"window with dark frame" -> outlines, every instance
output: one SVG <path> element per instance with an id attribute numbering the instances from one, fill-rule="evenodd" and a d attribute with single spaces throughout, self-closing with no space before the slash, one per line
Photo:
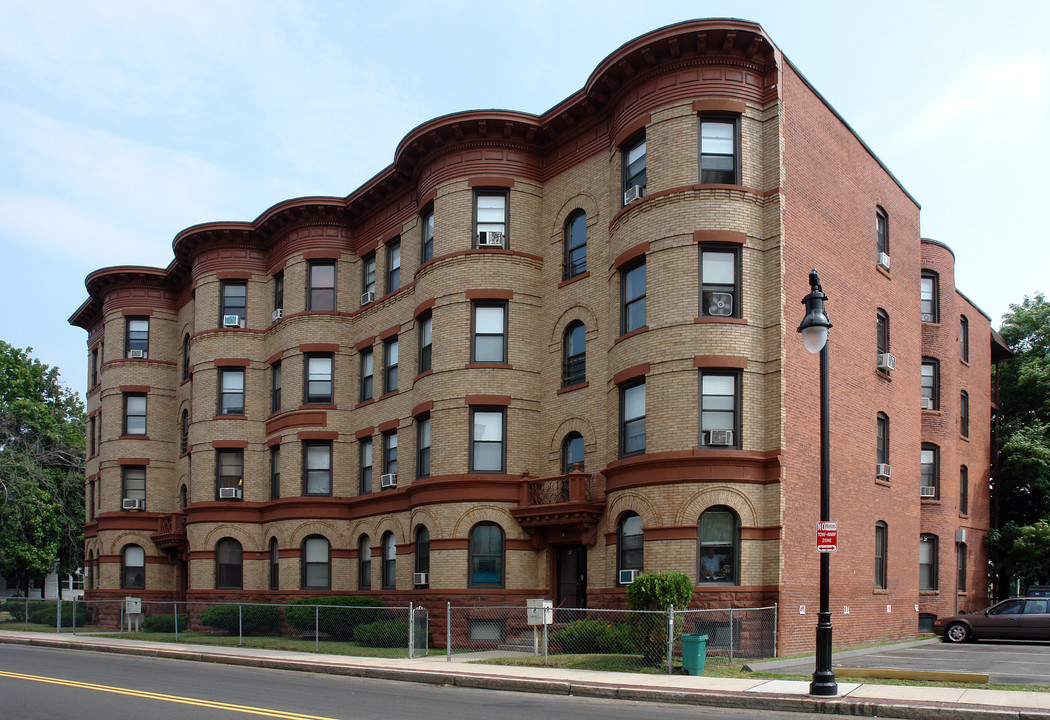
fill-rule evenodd
<path id="1" fill-rule="evenodd" d="M 889 240 L 888 217 L 887 213 L 881 206 L 877 206 L 876 211 L 876 246 L 877 254 L 884 254 L 889 255 Z"/>
<path id="2" fill-rule="evenodd" d="M 963 437 L 969 437 L 969 394 L 964 390 L 960 392 L 960 406 L 959 413 L 960 435 Z"/>
<path id="3" fill-rule="evenodd" d="M 330 589 L 331 585 L 330 558 L 330 543 L 325 537 L 318 535 L 311 535 L 304 539 L 301 549 L 302 563 L 302 574 L 301 581 L 302 589 L 325 590 Z"/>
<path id="4" fill-rule="evenodd" d="M 921 397 L 924 401 L 922 409 L 939 410 L 939 362 L 933 358 L 923 357 L 921 367 Z"/>
<path id="5" fill-rule="evenodd" d="M 141 501 L 143 509 L 146 498 L 146 466 L 121 466 L 122 486 L 122 497 L 126 499 L 132 499 Z"/>
<path id="6" fill-rule="evenodd" d="M 125 328 L 125 357 L 132 358 L 149 358 L 149 317 L 127 317 Z"/>
<path id="7" fill-rule="evenodd" d="M 888 415 L 880 411 L 877 415 L 877 433 L 876 464 L 881 465 L 890 465 L 890 421 Z"/>
<path id="8" fill-rule="evenodd" d="M 569 279 L 582 274 L 587 270 L 586 254 L 587 246 L 587 216 L 583 210 L 575 210 L 569 215 L 564 227 L 564 256 L 563 279 Z"/>
<path id="9" fill-rule="evenodd" d="M 216 454 L 216 499 L 227 499 L 220 497 L 220 490 L 230 488 L 242 492 L 243 484 L 243 449 L 217 449 Z"/>
<path id="10" fill-rule="evenodd" d="M 881 355 L 890 352 L 890 338 L 889 317 L 885 310 L 880 307 L 877 311 L 877 353 Z"/>
<path id="11" fill-rule="evenodd" d="M 727 116 L 709 116 L 701 115 L 698 122 L 699 128 L 699 147 L 700 183 L 740 184 L 740 163 L 739 118 Z"/>
<path id="12" fill-rule="evenodd" d="M 506 416 L 504 408 L 471 408 L 470 449 L 470 472 L 483 473 L 503 473 L 505 458 L 505 436 L 504 432 Z"/>
<path id="13" fill-rule="evenodd" d="M 182 348 L 182 379 L 185 380 L 189 379 L 191 374 L 190 351 L 190 338 L 189 334 L 185 334 L 183 339 Z"/>
<path id="14" fill-rule="evenodd" d="M 432 313 L 428 311 L 418 319 L 419 328 L 418 333 L 418 342 L 419 348 L 418 367 L 417 374 L 421 374 L 432 369 L 432 342 L 433 322 Z"/>
<path id="15" fill-rule="evenodd" d="M 700 314 L 704 317 L 740 317 L 740 249 L 734 247 L 710 245 L 701 245 L 699 250 L 700 254 L 700 291 L 701 303 Z"/>
<path id="16" fill-rule="evenodd" d="M 504 190 L 477 190 L 474 197 L 475 232 L 474 237 L 474 248 L 489 247 L 508 248 L 508 219 L 509 193 Z"/>
<path id="17" fill-rule="evenodd" d="M 359 538 L 358 545 L 358 590 L 371 590 L 371 547 L 369 535 L 363 535 Z"/>
<path id="18" fill-rule="evenodd" d="M 921 498 L 939 499 L 939 475 L 938 460 L 939 450 L 938 446 L 928 443 L 922 443 L 920 456 Z"/>
<path id="19" fill-rule="evenodd" d="M 364 402 L 373 398 L 374 358 L 374 353 L 371 347 L 360 351 L 360 361 L 361 365 L 360 378 L 360 402 Z"/>
<path id="20" fill-rule="evenodd" d="M 218 415 L 244 416 L 245 412 L 245 368 L 219 368 L 219 400 Z"/>
<path id="21" fill-rule="evenodd" d="M 938 278 L 936 273 L 924 270 L 921 275 L 920 286 L 920 299 L 921 321 L 928 322 L 934 323 L 939 322 L 938 313 Z"/>
<path id="22" fill-rule="evenodd" d="M 969 363 L 969 324 L 966 316 L 960 316 L 960 359 L 964 362 Z"/>
<path id="23" fill-rule="evenodd" d="M 332 441 L 303 441 L 303 480 L 302 495 L 307 496 L 332 496 Z"/>
<path id="24" fill-rule="evenodd" d="M 698 519 L 697 552 L 697 577 L 699 582 L 706 583 L 739 584 L 739 519 L 734 511 L 725 506 L 713 506 L 703 511 Z"/>
<path id="25" fill-rule="evenodd" d="M 146 585 L 145 576 L 145 553 L 142 547 L 133 544 L 124 546 L 121 553 L 121 589 L 145 589 Z"/>
<path id="26" fill-rule="evenodd" d="M 383 453 L 382 464 L 383 474 L 396 475 L 398 471 L 398 436 L 396 430 L 383 433 L 382 437 L 383 445 Z"/>
<path id="27" fill-rule="evenodd" d="M 333 374 L 334 358 L 332 354 L 305 354 L 304 359 L 305 380 L 304 385 L 304 404 L 314 404 L 331 405 L 334 401 L 334 378 Z"/>
<path id="28" fill-rule="evenodd" d="M 583 383 L 586 379 L 586 330 L 583 323 L 577 320 L 570 323 L 564 332 L 563 347 L 563 362 L 562 387 L 569 387 Z"/>
<path id="29" fill-rule="evenodd" d="M 919 556 L 919 589 L 929 591 L 938 590 L 938 548 L 939 540 L 936 535 L 925 533 L 920 535 Z"/>
<path id="30" fill-rule="evenodd" d="M 94 387 L 98 383 L 99 379 L 98 371 L 99 365 L 99 348 L 97 347 L 92 349 L 90 355 L 89 378 L 89 389 Z M 187 342 L 188 344 L 188 335 L 184 341 L 184 352 Z M 184 370 L 183 380 L 186 376 L 185 370 Z"/>
<path id="31" fill-rule="evenodd" d="M 580 433 L 574 431 L 567 434 L 563 440 L 562 447 L 562 472 L 565 473 L 582 471 L 584 468 L 584 439 Z"/>
<path id="32" fill-rule="evenodd" d="M 622 152 L 623 177 L 622 194 L 626 196 L 627 191 L 635 186 L 640 186 L 643 195 L 647 184 L 646 153 L 646 139 L 644 133 L 635 139 L 624 145 Z M 628 204 L 623 201 L 623 205 Z"/>
<path id="33" fill-rule="evenodd" d="M 735 371 L 713 370 L 701 370 L 700 375 L 700 436 L 699 440 L 702 447 L 714 447 L 739 449 L 740 445 L 739 431 L 740 407 L 740 373 Z"/>
<path id="34" fill-rule="evenodd" d="M 271 538 L 269 546 L 269 590 L 275 591 L 280 589 L 279 584 L 279 550 L 276 538 Z"/>
<path id="35" fill-rule="evenodd" d="M 365 438 L 359 441 L 359 494 L 367 494 L 372 492 L 373 454 L 373 442 L 371 438 Z"/>
<path id="36" fill-rule="evenodd" d="M 957 593 L 963 593 L 967 592 L 967 545 L 964 543 L 958 543 L 957 548 Z"/>
<path id="37" fill-rule="evenodd" d="M 620 386 L 620 439 L 619 443 L 620 457 L 624 457 L 644 453 L 645 449 L 645 421 L 646 417 L 645 398 L 645 380 L 643 378 Z"/>
<path id="38" fill-rule="evenodd" d="M 417 478 L 429 477 L 430 473 L 431 439 L 431 420 L 429 414 L 420 417 L 416 419 L 417 434 L 417 453 L 416 474 Z"/>
<path id="39" fill-rule="evenodd" d="M 180 429 L 180 454 L 186 454 L 189 449 L 188 441 L 189 421 L 189 414 L 188 409 L 183 409 L 181 414 Z"/>
<path id="40" fill-rule="evenodd" d="M 421 264 L 433 259 L 434 223 L 434 210 L 431 208 L 421 214 Z"/>
<path id="41" fill-rule="evenodd" d="M 415 536 L 414 561 L 414 573 L 423 573 L 429 575 L 430 569 L 430 537 L 428 529 L 425 525 L 419 525 L 416 530 Z M 425 583 L 418 586 L 425 587 L 430 583 Z"/>
<path id="42" fill-rule="evenodd" d="M 469 537 L 469 587 L 504 587 L 505 553 L 505 534 L 500 526 L 492 522 L 480 522 L 472 528 Z"/>
<path id="43" fill-rule="evenodd" d="M 222 539 L 216 544 L 215 555 L 215 589 L 242 589 L 243 577 L 243 557 L 242 546 L 236 539 L 226 537 Z"/>
<path id="44" fill-rule="evenodd" d="M 224 327 L 228 327 L 227 318 L 234 315 L 239 323 L 246 320 L 246 309 L 247 283 L 242 281 L 221 281 L 221 302 L 219 323 Z"/>
<path id="45" fill-rule="evenodd" d="M 143 393 L 125 393 L 123 400 L 124 407 L 123 436 L 145 436 L 147 432 L 147 395 Z"/>
<path id="46" fill-rule="evenodd" d="M 472 363 L 507 363 L 507 304 L 502 302 L 472 302 Z"/>
<path id="47" fill-rule="evenodd" d="M 400 238 L 386 244 L 386 285 L 385 292 L 389 294 L 400 288 L 401 256 L 401 245 Z"/>
<path id="48" fill-rule="evenodd" d="M 384 394 L 388 394 L 398 390 L 399 341 L 396 336 L 384 342 Z"/>
<path id="49" fill-rule="evenodd" d="M 373 298 L 375 294 L 376 274 L 376 254 L 373 252 L 363 258 L 362 265 L 362 294 L 371 294 Z M 362 297 L 362 304 L 365 304 L 365 299 Z"/>
<path id="50" fill-rule="evenodd" d="M 270 447 L 270 500 L 281 498 L 280 473 L 280 445 L 275 445 Z"/>
<path id="51" fill-rule="evenodd" d="M 88 458 L 93 457 L 96 453 L 96 417 L 93 415 L 88 418 Z M 182 451 L 185 452 L 184 446 Z"/>
<path id="52" fill-rule="evenodd" d="M 382 551 L 382 589 L 387 590 L 396 590 L 396 544 L 394 536 L 392 532 L 388 531 L 383 534 L 381 543 Z"/>
<path id="53" fill-rule="evenodd" d="M 888 589 L 887 566 L 888 542 L 888 525 L 883 521 L 878 521 L 875 525 L 874 574 L 874 587 L 877 589 Z"/>
<path id="54" fill-rule="evenodd" d="M 278 319 L 278 311 L 283 312 L 284 276 L 283 271 L 275 274 L 273 278 L 274 284 L 273 301 L 274 319 Z"/>
<path id="55" fill-rule="evenodd" d="M 334 261 L 310 261 L 308 265 L 308 287 L 307 310 L 314 311 L 334 311 L 336 307 L 336 266 Z"/>
<path id="56" fill-rule="evenodd" d="M 646 267 L 644 257 L 641 261 L 621 269 L 621 335 L 634 331 L 646 325 Z"/>
<path id="57" fill-rule="evenodd" d="M 277 413 L 281 411 L 282 407 L 282 365 L 280 361 L 271 364 L 271 413 Z"/>
<path id="58" fill-rule="evenodd" d="M 628 511 L 622 514 L 617 524 L 617 585 L 622 587 L 624 583 L 619 583 L 621 571 L 633 570 L 640 574 L 643 570 L 644 548 L 643 521 L 641 517 L 633 511 Z"/>
<path id="59" fill-rule="evenodd" d="M 88 484 L 86 518 L 87 522 L 91 522 L 95 520 L 96 514 L 95 494 L 96 490 L 96 482 L 92 479 Z"/>
<path id="60" fill-rule="evenodd" d="M 968 467 L 964 465 L 960 467 L 960 488 L 959 511 L 960 515 L 968 515 Z"/>

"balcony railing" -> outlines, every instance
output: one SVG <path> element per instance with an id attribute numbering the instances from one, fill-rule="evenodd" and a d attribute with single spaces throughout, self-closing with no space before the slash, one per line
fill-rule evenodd
<path id="1" fill-rule="evenodd" d="M 188 550 L 188 542 L 186 532 L 186 518 L 182 512 L 165 514 L 159 518 L 157 531 L 151 535 L 151 539 L 156 547 L 166 553 L 173 559 L 185 559 L 185 555 Z"/>
<path id="2" fill-rule="evenodd" d="M 575 542 L 583 544 L 592 544 L 596 541 L 598 521 L 604 511 L 605 499 L 597 477 L 580 471 L 544 478 L 534 478 L 527 475 L 523 476 L 519 488 L 519 507 L 510 511 L 525 530 L 529 532 L 536 547 L 541 547 L 554 537 L 563 542 Z"/>

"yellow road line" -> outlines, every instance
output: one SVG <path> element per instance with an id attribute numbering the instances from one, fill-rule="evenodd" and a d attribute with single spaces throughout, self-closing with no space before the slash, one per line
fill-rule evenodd
<path id="1" fill-rule="evenodd" d="M 142 698 L 244 713 L 288 720 L 339 720 L 337 719 L 282 711 L 178 696 L 89 683 L 10 672 L 0 670 L 0 677 L 5 677 L 118 694 Z"/>

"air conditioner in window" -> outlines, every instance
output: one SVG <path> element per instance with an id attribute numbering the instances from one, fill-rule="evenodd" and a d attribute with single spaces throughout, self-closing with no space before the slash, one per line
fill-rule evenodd
<path id="1" fill-rule="evenodd" d="M 921 318 L 922 322 L 934 322 L 934 317 L 932 313 L 922 313 Z"/>
<path id="2" fill-rule="evenodd" d="M 365 306 L 375 301 L 375 294 L 372 290 L 361 294 L 361 306 Z"/>
<path id="3" fill-rule="evenodd" d="M 884 252 L 879 252 L 877 256 L 877 264 L 886 270 L 890 270 L 890 259 L 888 254 Z"/>
<path id="4" fill-rule="evenodd" d="M 934 410 L 934 405 L 933 398 L 925 397 L 921 397 L 921 408 L 924 410 Z"/>
<path id="5" fill-rule="evenodd" d="M 624 192 L 624 206 L 638 199 L 642 198 L 645 194 L 645 186 L 637 185 L 633 185 Z"/>
<path id="6" fill-rule="evenodd" d="M 966 543 L 966 528 L 957 528 L 955 538 L 957 543 Z"/>
<path id="7" fill-rule="evenodd" d="M 128 352 L 128 358 L 139 359 L 144 358 L 145 354 L 143 350 L 139 349 L 130 349 Z"/>
<path id="8" fill-rule="evenodd" d="M 889 479 L 891 475 L 891 465 L 886 463 L 878 463 L 876 466 L 876 474 L 877 478 L 885 479 Z"/>
<path id="9" fill-rule="evenodd" d="M 891 371 L 895 369 L 895 356 L 889 353 L 879 353 L 877 359 L 877 369 L 883 371 Z"/>
<path id="10" fill-rule="evenodd" d="M 733 444 L 733 430 L 711 430 L 708 434 L 708 440 L 707 445 L 712 446 L 727 446 Z"/>
<path id="11" fill-rule="evenodd" d="M 220 499 L 242 499 L 242 491 L 240 488 L 232 487 L 223 487 L 219 489 L 219 495 Z"/>
<path id="12" fill-rule="evenodd" d="M 272 316 L 272 321 L 275 322 L 278 320 L 282 319 L 283 315 L 283 308 L 278 308 L 273 311 Z"/>
<path id="13" fill-rule="evenodd" d="M 381 488 L 392 488 L 397 486 L 397 475 L 398 474 L 394 473 L 381 474 L 380 482 Z"/>
<path id="14" fill-rule="evenodd" d="M 920 498 L 934 498 L 936 495 L 936 488 L 933 486 L 920 486 Z"/>
<path id="15" fill-rule="evenodd" d="M 632 583 L 641 573 L 641 571 L 636 569 L 631 569 L 629 570 L 619 570 L 618 576 L 619 584 L 624 585 Z"/>
<path id="16" fill-rule="evenodd" d="M 424 572 L 417 572 L 413 574 L 413 584 L 418 585 L 425 585 L 429 584 L 428 579 L 428 573 Z"/>
<path id="17" fill-rule="evenodd" d="M 223 315 L 223 327 L 240 327 L 240 320 L 239 316 L 235 314 L 229 315 Z"/>
<path id="18" fill-rule="evenodd" d="M 145 506 L 144 499 L 136 498 L 123 498 L 122 507 L 125 510 L 144 510 Z"/>
<path id="19" fill-rule="evenodd" d="M 727 317 L 732 315 L 733 309 L 733 295 L 729 293 L 712 292 L 710 295 L 710 300 L 708 308 L 708 313 L 712 316 Z"/>
<path id="20" fill-rule="evenodd" d="M 496 231 L 484 231 L 478 233 L 478 247 L 496 247 L 503 248 L 505 239 L 504 233 Z"/>

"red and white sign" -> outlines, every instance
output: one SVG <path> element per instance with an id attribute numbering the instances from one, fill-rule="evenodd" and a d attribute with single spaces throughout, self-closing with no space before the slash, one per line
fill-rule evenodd
<path id="1" fill-rule="evenodd" d="M 816 535 L 817 552 L 835 552 L 837 549 L 837 522 L 823 522 L 817 522 Z"/>

